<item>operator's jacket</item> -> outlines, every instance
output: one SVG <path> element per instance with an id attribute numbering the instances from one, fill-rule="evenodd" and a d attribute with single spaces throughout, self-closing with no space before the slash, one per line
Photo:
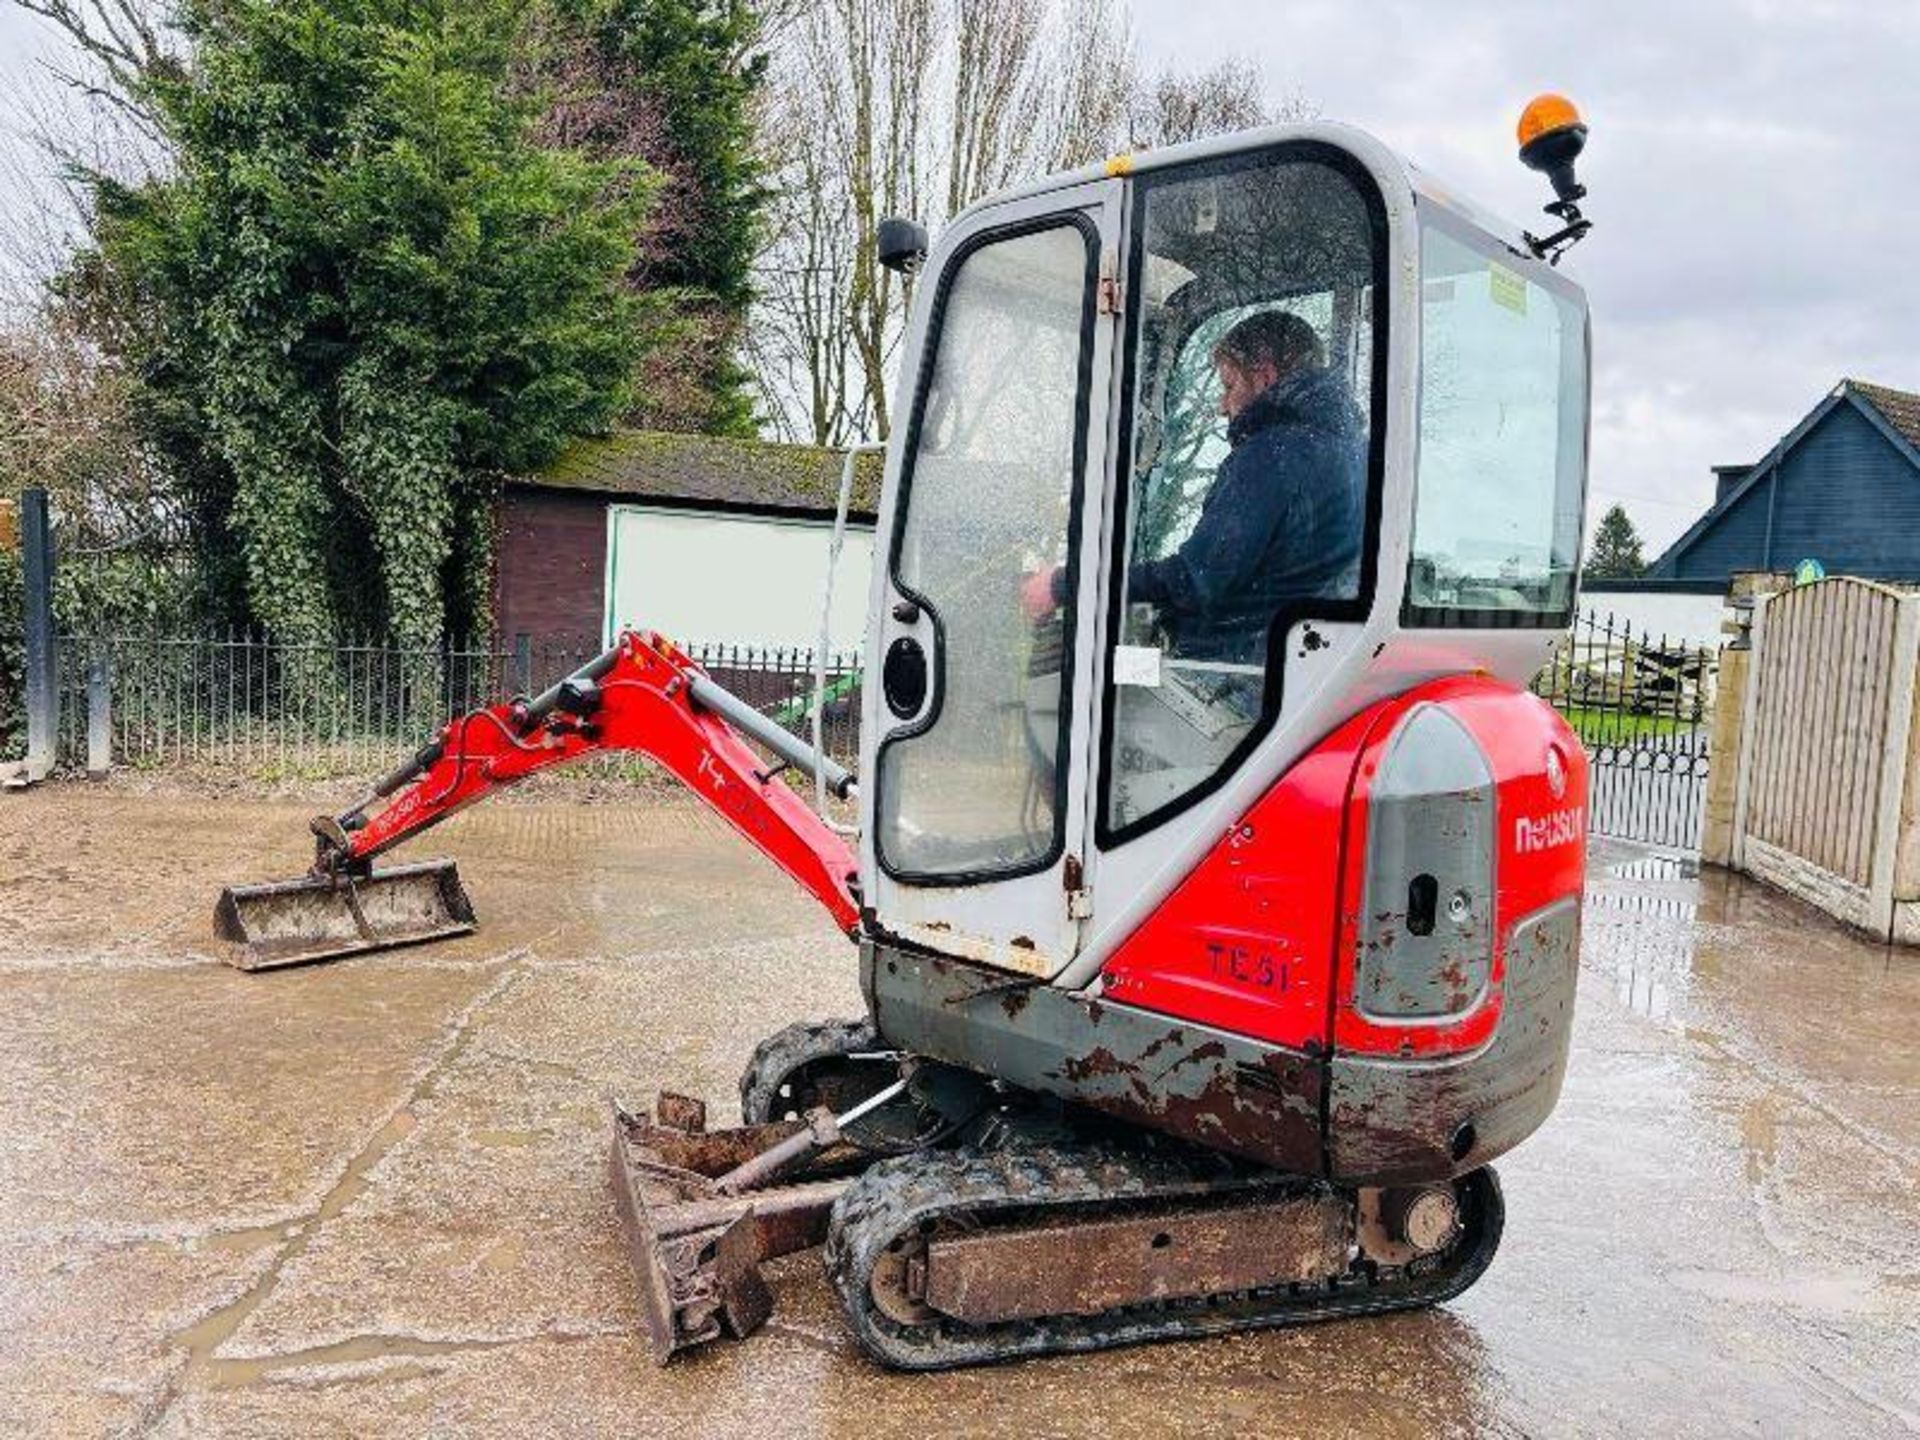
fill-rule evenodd
<path id="1" fill-rule="evenodd" d="M 1128 599 L 1158 603 L 1176 654 L 1189 658 L 1259 664 L 1265 661 L 1267 631 L 1279 606 L 1288 599 L 1357 596 L 1364 510 L 1366 442 L 1361 419 L 1342 379 L 1324 367 L 1292 374 L 1258 396 L 1233 418 L 1227 431 L 1230 447 L 1191 536 L 1170 557 L 1135 565 L 1128 581 Z"/>

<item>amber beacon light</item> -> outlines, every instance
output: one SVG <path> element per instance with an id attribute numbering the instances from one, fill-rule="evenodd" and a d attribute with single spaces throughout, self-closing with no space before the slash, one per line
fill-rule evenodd
<path id="1" fill-rule="evenodd" d="M 1530 168 L 1545 174 L 1553 188 L 1556 199 L 1543 208 L 1562 223 L 1562 229 L 1546 237 L 1525 236 L 1536 255 L 1556 264 L 1562 251 L 1585 236 L 1592 224 L 1581 216 L 1577 202 L 1584 198 L 1587 190 L 1575 178 L 1574 163 L 1585 147 L 1589 131 L 1576 106 L 1564 96 L 1547 92 L 1532 99 L 1523 110 L 1517 128 L 1520 161 Z"/>

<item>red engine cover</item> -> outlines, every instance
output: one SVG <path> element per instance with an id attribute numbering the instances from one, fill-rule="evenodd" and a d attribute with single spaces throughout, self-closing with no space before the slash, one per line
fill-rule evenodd
<path id="1" fill-rule="evenodd" d="M 1110 959 L 1102 972 L 1106 994 L 1126 1003 L 1288 1048 L 1407 1055 L 1452 1054 L 1477 1048 L 1491 1036 L 1501 1013 L 1504 939 L 1515 921 L 1582 888 L 1584 870 L 1587 764 L 1578 740 L 1551 707 L 1529 694 L 1477 675 L 1435 680 L 1373 707 L 1341 726 L 1294 765 Z M 1366 1017 L 1353 1004 L 1358 907 L 1364 891 L 1368 786 L 1401 717 L 1422 701 L 1442 704 L 1477 741 L 1495 777 L 1496 811 L 1494 951 L 1490 981 L 1472 1009 L 1442 1022 L 1385 1023 Z M 1559 751 L 1562 784 L 1556 795 L 1547 758 L 1550 747 Z"/>

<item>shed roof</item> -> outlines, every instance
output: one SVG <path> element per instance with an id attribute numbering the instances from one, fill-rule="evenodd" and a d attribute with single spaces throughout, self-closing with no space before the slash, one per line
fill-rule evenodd
<path id="1" fill-rule="evenodd" d="M 783 512 L 831 516 L 837 500 L 845 452 L 835 449 L 740 438 L 623 429 L 606 438 L 577 441 L 541 473 L 516 478 L 514 483 L 540 488 L 655 500 L 709 508 Z M 850 514 L 870 520 L 878 509 L 883 459 L 876 451 L 857 458 Z"/>

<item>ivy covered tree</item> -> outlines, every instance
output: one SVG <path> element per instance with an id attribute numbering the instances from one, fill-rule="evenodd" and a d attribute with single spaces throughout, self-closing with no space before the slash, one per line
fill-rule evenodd
<path id="1" fill-rule="evenodd" d="M 1616 503 L 1606 511 L 1598 525 L 1585 569 L 1586 577 L 1592 579 L 1632 579 L 1643 575 L 1647 567 L 1643 554 L 1643 542 L 1633 522 L 1622 505 Z"/>
<path id="2" fill-rule="evenodd" d="M 214 558 L 230 557 L 249 613 L 289 640 L 330 639 L 343 626 L 376 627 L 422 648 L 484 621 L 491 485 L 500 473 L 538 468 L 572 436 L 603 430 L 632 407 L 648 331 L 627 276 L 659 177 L 641 161 L 556 145 L 539 131 L 550 98 L 519 81 L 533 12 L 520 0 L 187 0 L 177 16 L 191 60 L 148 70 L 129 83 L 173 151 L 168 175 L 131 188 L 97 176 L 93 244 L 62 283 L 71 298 L 100 317 L 99 335 L 139 376 L 142 421 L 179 483 Z"/>

